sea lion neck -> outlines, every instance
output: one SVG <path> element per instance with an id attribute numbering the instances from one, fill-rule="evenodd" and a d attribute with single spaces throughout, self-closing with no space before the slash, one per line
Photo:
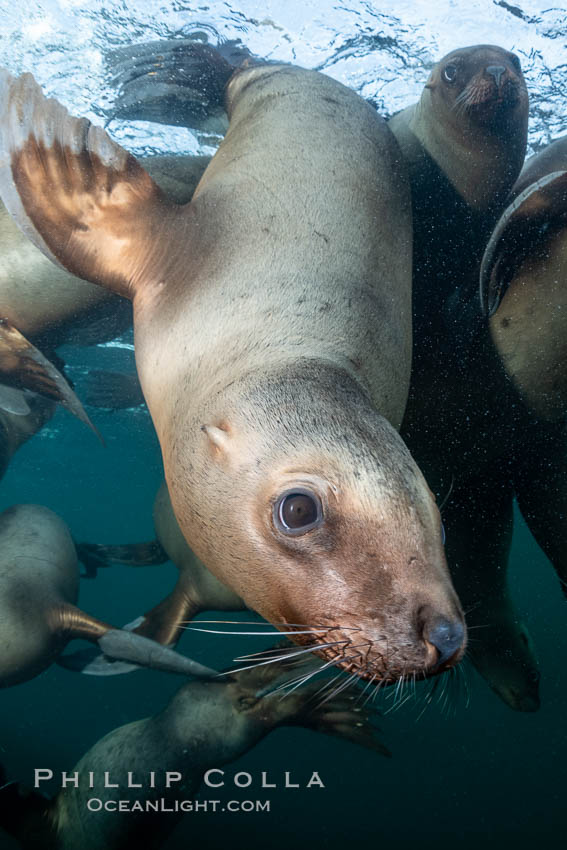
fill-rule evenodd
<path id="1" fill-rule="evenodd" d="M 426 87 L 419 102 L 408 109 L 408 126 L 426 151 L 445 174 L 455 189 L 471 208 L 480 210 L 493 208 L 504 201 L 521 168 L 526 148 L 526 134 L 521 132 L 503 134 L 489 133 L 484 126 L 476 128 L 470 121 L 463 121 L 461 126 L 439 119 L 431 90 Z"/>

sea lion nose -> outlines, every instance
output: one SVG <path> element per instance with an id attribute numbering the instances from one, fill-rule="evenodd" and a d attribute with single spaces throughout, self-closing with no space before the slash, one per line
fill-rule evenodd
<path id="1" fill-rule="evenodd" d="M 492 65 L 486 67 L 486 73 L 493 77 L 495 81 L 497 87 L 499 87 L 501 79 L 506 70 L 505 66 Z"/>
<path id="2" fill-rule="evenodd" d="M 436 667 L 440 667 L 452 658 L 464 644 L 465 632 L 464 624 L 459 620 L 450 620 L 443 618 L 438 618 L 427 624 L 424 630 L 424 638 L 437 649 L 439 656 L 437 660 Z"/>

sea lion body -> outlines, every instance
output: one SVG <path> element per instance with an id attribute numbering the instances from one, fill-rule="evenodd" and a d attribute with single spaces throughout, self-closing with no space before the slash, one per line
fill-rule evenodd
<path id="1" fill-rule="evenodd" d="M 71 639 L 80 638 L 94 642 L 111 658 L 134 662 L 140 665 L 188 675 L 211 677 L 215 672 L 138 635 L 114 629 L 110 625 L 87 614 L 77 607 L 79 580 L 76 550 L 67 526 L 59 517 L 47 508 L 36 505 L 16 505 L 0 514 L 0 637 L 3 649 L 0 665 L 0 687 L 5 687 L 29 680 L 50 666 Z"/>
<path id="2" fill-rule="evenodd" d="M 565 518 L 567 510 L 567 366 L 566 276 L 567 272 L 567 137 L 563 137 L 528 161 L 511 195 L 510 202 L 497 225 L 486 250 L 481 269 L 481 298 L 489 316 L 490 338 L 508 380 L 520 400 L 520 406 L 530 411 L 532 425 L 517 434 L 508 473 L 522 514 L 536 540 L 550 560 L 561 582 L 563 593 L 567 593 L 567 542 L 565 538 Z"/>
<path id="3" fill-rule="evenodd" d="M 243 755 L 278 726 L 296 725 L 354 742 L 387 756 L 389 752 L 380 741 L 367 713 L 359 708 L 354 710 L 351 699 L 342 695 L 331 696 L 323 705 L 313 699 L 322 682 L 307 684 L 304 689 L 283 696 L 275 690 L 293 676 L 293 667 L 283 661 L 276 665 L 269 665 L 230 674 L 228 678 L 202 685 L 193 682 L 181 688 L 161 713 L 115 729 L 99 741 L 83 756 L 74 769 L 79 778 L 78 787 L 64 787 L 51 802 L 37 793 L 27 796 L 19 795 L 14 784 L 0 788 L 1 811 L 0 824 L 16 836 L 25 850 L 40 846 L 46 850 L 119 850 L 141 844 L 148 848 L 160 848 L 183 815 L 183 810 L 173 811 L 175 801 L 193 799 L 208 769 L 218 770 Z M 105 803 L 118 797 L 130 799 L 131 811 L 94 810 L 86 801 L 95 799 Z M 160 800 L 166 811 L 143 811 L 146 803 L 160 807 Z M 105 774 L 120 788 L 104 788 Z M 218 781 L 220 773 L 213 772 L 210 782 Z M 92 772 L 95 787 L 87 787 Z M 132 788 L 132 780 L 142 787 Z M 150 773 L 154 778 L 150 788 Z"/>
<path id="4" fill-rule="evenodd" d="M 519 63 L 512 54 L 496 46 L 482 45 L 452 51 L 435 65 L 419 102 L 393 117 L 389 123 L 409 165 L 414 221 L 414 352 L 410 390 L 401 432 L 431 487 L 446 504 L 443 509 L 447 557 L 455 585 L 472 627 L 479 626 L 469 652 L 472 660 L 494 690 L 512 707 L 526 711 L 538 708 L 537 663 L 528 632 L 514 608 L 505 581 L 511 535 L 513 491 L 499 476 L 505 473 L 505 458 L 516 446 L 519 433 L 527 433 L 534 418 L 509 381 L 480 312 L 478 298 L 478 272 L 487 241 L 523 164 L 527 137 L 528 99 Z"/>
<path id="5" fill-rule="evenodd" d="M 33 677 L 48 667 L 63 648 L 67 640 L 64 633 L 65 614 L 70 612 L 77 600 L 79 581 L 75 548 L 67 527 L 54 513 L 43 507 L 34 505 L 22 505 L 6 510 L 0 517 L 0 536 L 2 540 L 0 567 L 1 602 L 2 610 L 0 618 L 1 640 L 3 647 L 0 682 L 5 687 Z"/>
<path id="6" fill-rule="evenodd" d="M 310 632 L 293 638 L 327 644 L 330 632 L 340 650 L 321 648 L 321 655 L 370 680 L 436 672 L 460 659 L 465 643 L 464 619 L 446 571 L 437 509 L 421 475 L 397 433 L 406 401 L 411 343 L 411 222 L 408 185 L 394 138 L 372 108 L 351 91 L 323 75 L 287 66 L 268 66 L 238 72 L 226 87 L 230 130 L 200 182 L 190 205 L 171 205 L 137 162 L 99 130 L 71 117 L 54 101 L 45 101 L 31 77 L 3 78 L 6 115 L 1 145 L 10 167 L 1 179 L 4 202 L 45 252 L 69 271 L 133 298 L 137 370 L 161 445 L 168 488 L 176 518 L 187 543 L 213 574 L 254 609 L 279 627 Z M 22 120 L 16 102 L 34 100 L 33 124 L 12 137 L 9 122 Z M 47 157 L 61 177 L 56 190 L 39 165 Z M 60 216 L 73 197 L 76 219 Z M 74 170 L 78 146 L 90 151 Z M 369 650 L 355 652 L 351 631 Z"/>

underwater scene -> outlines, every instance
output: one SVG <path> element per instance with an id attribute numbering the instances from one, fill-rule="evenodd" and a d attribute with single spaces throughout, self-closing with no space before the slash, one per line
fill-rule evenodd
<path id="1" fill-rule="evenodd" d="M 405 848 L 560 847 L 565 843 L 567 648 L 567 288 L 567 10 L 532 0 L 250 2 L 0 0 L 0 850 L 104 850 L 208 848 L 341 849 L 348 843 Z"/>

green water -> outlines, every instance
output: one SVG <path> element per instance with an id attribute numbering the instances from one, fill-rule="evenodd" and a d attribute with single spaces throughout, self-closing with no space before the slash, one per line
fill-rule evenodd
<path id="1" fill-rule="evenodd" d="M 200 799 L 239 800 L 270 800 L 270 813 L 190 813 L 166 844 L 166 848 L 326 848 L 342 850 L 352 842 L 366 846 L 406 848 L 475 848 L 564 846 L 566 736 L 564 730 L 567 643 L 566 610 L 553 571 L 519 520 L 512 553 L 510 578 L 517 603 L 536 642 L 542 671 L 540 711 L 534 714 L 516 714 L 497 699 L 468 664 L 466 670 L 470 701 L 451 690 L 445 704 L 434 703 L 420 716 L 424 697 L 385 714 L 379 722 L 393 757 L 390 761 L 342 741 L 299 729 L 278 729 L 227 771 L 246 770 L 256 778 L 251 789 L 226 788 L 201 792 Z M 2 484 L 0 509 L 19 502 L 37 502 L 53 509 L 67 521 L 76 540 L 117 542 L 152 539 L 151 501 L 162 477 L 158 446 L 148 416 L 140 411 L 92 414 L 107 443 L 103 449 L 91 433 L 62 410 L 45 432 L 28 443 L 15 458 Z M 30 786 L 34 768 L 70 771 L 85 751 L 112 728 L 160 710 L 181 683 L 175 677 L 148 671 L 104 679 L 76 675 L 55 666 L 32 681 L 3 691 L 0 703 L 1 758 L 9 777 Z M 174 585 L 176 570 L 171 564 L 141 569 L 113 567 L 81 583 L 81 605 L 86 611 L 119 625 L 128 622 L 155 604 Z M 182 651 L 213 666 L 226 666 L 238 653 L 265 648 L 254 638 L 215 637 L 194 633 L 183 638 Z M 100 366 L 129 364 L 130 353 L 93 349 L 67 352 L 68 361 Z M 291 771 L 293 781 L 304 783 L 316 769 L 326 788 L 261 790 L 258 785 L 262 770 L 283 783 L 284 771 Z M 393 699 L 381 699 L 380 709 L 387 713 Z"/>

